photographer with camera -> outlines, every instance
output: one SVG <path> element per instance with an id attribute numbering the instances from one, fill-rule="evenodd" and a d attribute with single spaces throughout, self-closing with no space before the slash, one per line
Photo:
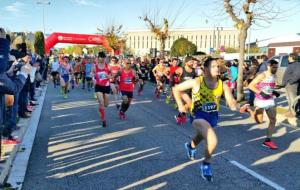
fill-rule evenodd
<path id="1" fill-rule="evenodd" d="M 7 123 L 7 119 L 5 117 L 5 104 L 4 97 L 5 99 L 5 94 L 14 95 L 19 93 L 22 89 L 24 85 L 29 73 L 30 73 L 31 67 L 26 61 L 26 56 L 19 61 L 13 63 L 9 70 L 7 70 L 9 61 L 9 40 L 6 39 L 6 34 L 3 28 L 0 28 L 0 115 L 1 137 L 2 135 L 3 125 Z M 10 140 L 14 140 L 16 139 L 12 139 L 11 135 L 6 133 L 5 136 L 6 137 Z M 11 126 L 5 126 L 5 130 Z M 15 71 L 17 73 L 14 75 Z M 8 71 L 9 73 L 6 72 Z"/>

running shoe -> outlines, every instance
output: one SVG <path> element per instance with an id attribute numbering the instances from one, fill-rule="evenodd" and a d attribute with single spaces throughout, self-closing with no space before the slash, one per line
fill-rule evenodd
<path id="1" fill-rule="evenodd" d="M 261 144 L 266 147 L 274 150 L 278 149 L 278 148 L 274 142 L 272 141 L 265 141 Z"/>
<path id="2" fill-rule="evenodd" d="M 64 94 L 63 98 L 66 99 L 68 98 L 67 94 Z"/>
<path id="3" fill-rule="evenodd" d="M 187 152 L 188 157 L 190 160 L 194 160 L 195 158 L 196 152 L 196 148 L 192 148 L 189 142 L 186 142 L 184 145 Z"/>
<path id="4" fill-rule="evenodd" d="M 178 105 L 175 103 L 173 106 L 174 109 L 178 109 Z"/>
<path id="5" fill-rule="evenodd" d="M 180 116 L 176 115 L 174 117 L 176 121 L 176 122 L 178 125 L 182 124 L 182 118 Z"/>
<path id="6" fill-rule="evenodd" d="M 203 164 L 205 163 L 201 163 L 200 167 L 201 171 L 201 174 L 202 178 L 210 182 L 214 181 L 213 180 L 212 175 L 212 169 L 210 164 L 207 163 Z"/>
<path id="7" fill-rule="evenodd" d="M 248 108 L 249 108 L 250 104 L 244 104 L 244 105 L 240 107 L 240 113 L 246 113 Z"/>
<path id="8" fill-rule="evenodd" d="M 156 98 L 159 99 L 160 97 L 160 92 L 157 92 L 156 94 Z"/>
<path id="9" fill-rule="evenodd" d="M 187 119 L 186 120 L 186 116 L 182 114 L 177 114 L 179 115 L 175 115 L 175 119 L 177 124 L 181 125 L 185 123 Z"/>
<path id="10" fill-rule="evenodd" d="M 166 104 L 170 104 L 170 96 L 167 96 L 165 102 Z"/>
<path id="11" fill-rule="evenodd" d="M 126 118 L 126 117 L 125 113 L 124 113 L 120 111 L 119 114 L 119 116 L 121 120 L 125 120 Z"/>
<path id="12" fill-rule="evenodd" d="M 102 121 L 102 127 L 104 127 L 104 129 L 107 125 L 106 126 L 106 121 L 104 121 L 106 120 Z"/>
<path id="13" fill-rule="evenodd" d="M 19 139 L 17 138 L 12 137 L 10 138 L 4 139 L 2 140 L 2 144 L 11 145 L 16 145 L 21 143 Z"/>
<path id="14" fill-rule="evenodd" d="M 141 95 L 141 91 L 138 91 L 138 94 L 136 95 L 140 96 Z"/>

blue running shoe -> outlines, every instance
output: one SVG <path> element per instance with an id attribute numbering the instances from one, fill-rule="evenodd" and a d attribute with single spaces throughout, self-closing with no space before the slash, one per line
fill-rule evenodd
<path id="1" fill-rule="evenodd" d="M 213 180 L 212 175 L 212 169 L 210 164 L 205 164 L 201 163 L 201 174 L 202 178 L 210 182 L 214 181 Z"/>
<path id="2" fill-rule="evenodd" d="M 185 148 L 187 152 L 188 157 L 190 160 L 194 160 L 195 158 L 196 152 L 196 148 L 193 149 L 190 144 L 191 143 L 187 142 L 185 144 Z"/>

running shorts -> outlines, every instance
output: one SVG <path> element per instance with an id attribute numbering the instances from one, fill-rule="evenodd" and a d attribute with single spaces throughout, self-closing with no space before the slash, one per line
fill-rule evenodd
<path id="1" fill-rule="evenodd" d="M 110 94 L 111 89 L 110 86 L 104 86 L 97 85 L 95 86 L 95 90 L 96 94 L 98 92 L 100 92 L 104 94 Z"/>
<path id="2" fill-rule="evenodd" d="M 211 126 L 212 127 L 213 127 L 217 126 L 218 122 L 218 113 L 217 111 L 213 112 L 207 112 L 199 111 L 201 112 L 197 112 L 192 115 L 190 119 L 190 120 L 192 124 L 193 120 L 198 119 L 203 119 L 207 121 Z"/>

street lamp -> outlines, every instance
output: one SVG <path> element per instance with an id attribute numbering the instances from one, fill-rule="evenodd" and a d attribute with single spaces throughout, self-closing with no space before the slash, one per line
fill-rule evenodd
<path id="1" fill-rule="evenodd" d="M 250 48 L 251 40 L 250 42 L 251 38 L 250 40 L 251 36 L 251 25 L 248 30 L 249 31 L 248 40 L 248 46 L 247 57 L 248 61 L 250 57 Z M 252 22 L 253 23 L 255 23 L 254 19 Z"/>
<path id="2" fill-rule="evenodd" d="M 49 1 L 37 1 L 36 4 L 41 5 L 42 5 L 43 10 L 42 8 L 43 12 L 43 31 L 44 35 L 46 35 L 45 32 L 45 12 L 44 8 L 45 10 L 45 5 L 49 5 L 52 3 Z"/>

